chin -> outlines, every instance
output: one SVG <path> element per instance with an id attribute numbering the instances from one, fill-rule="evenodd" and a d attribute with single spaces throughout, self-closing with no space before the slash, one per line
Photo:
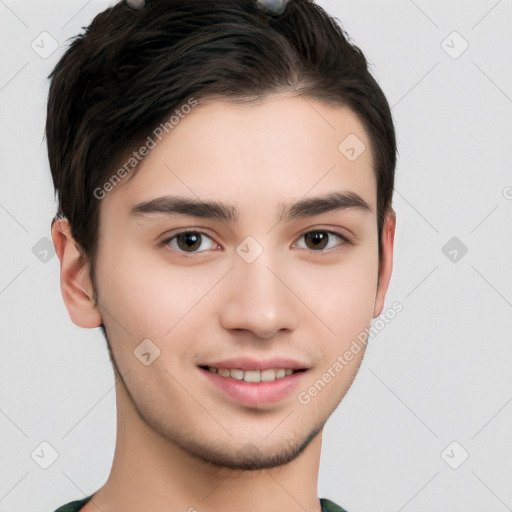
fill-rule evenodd
<path id="1" fill-rule="evenodd" d="M 268 469 L 278 467 L 290 463 L 304 451 L 311 442 L 318 434 L 321 429 L 321 426 L 311 431 L 304 439 L 297 441 L 279 442 L 267 447 L 263 447 L 259 448 L 255 443 L 248 441 L 240 448 L 230 450 L 230 446 L 221 446 L 217 444 L 213 447 L 186 443 L 182 445 L 173 440 L 178 446 L 190 456 L 196 459 L 219 468 L 225 468 L 233 470 L 254 471 Z"/>

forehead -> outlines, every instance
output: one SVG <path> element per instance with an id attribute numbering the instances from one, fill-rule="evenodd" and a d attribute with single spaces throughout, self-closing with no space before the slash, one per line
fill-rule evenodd
<path id="1" fill-rule="evenodd" d="M 369 137 L 356 114 L 346 106 L 333 105 L 298 95 L 281 95 L 257 103 L 239 104 L 226 101 L 212 101 L 194 108 L 187 114 L 175 119 L 173 129 L 160 140 L 153 136 L 154 143 L 134 173 L 106 198 L 107 202 L 132 204 L 170 193 L 212 199 L 224 198 L 240 204 L 240 198 L 250 199 L 258 196 L 267 203 L 274 199 L 281 203 L 289 198 L 346 190 L 356 193 L 374 208 L 376 203 L 376 186 Z"/>

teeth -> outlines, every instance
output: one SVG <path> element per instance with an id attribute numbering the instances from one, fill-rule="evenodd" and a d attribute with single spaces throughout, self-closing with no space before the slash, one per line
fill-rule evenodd
<path id="1" fill-rule="evenodd" d="M 265 369 L 267 370 L 260 371 L 260 381 L 263 382 L 267 382 L 274 381 L 276 377 L 276 372 L 272 369 Z"/>
<path id="2" fill-rule="evenodd" d="M 289 376 L 295 372 L 291 369 L 276 369 L 254 370 L 248 370 L 220 368 L 216 368 L 208 367 L 208 370 L 213 373 L 216 373 L 223 377 L 229 377 L 238 380 L 243 380 L 250 383 L 269 382 Z"/>
<path id="3" fill-rule="evenodd" d="M 250 371 L 245 371 L 245 374 L 243 378 L 245 382 L 260 382 L 260 371 L 258 370 L 248 370 Z"/>
<path id="4" fill-rule="evenodd" d="M 244 371 L 239 369 L 233 369 L 229 370 L 230 373 L 230 377 L 239 380 L 243 380 L 244 376 Z"/>

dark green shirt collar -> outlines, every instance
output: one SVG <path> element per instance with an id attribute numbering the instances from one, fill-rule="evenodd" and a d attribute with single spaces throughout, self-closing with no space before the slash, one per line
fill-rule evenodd
<path id="1" fill-rule="evenodd" d="M 82 507 L 94 496 L 92 495 L 80 500 L 74 501 L 62 506 L 58 508 L 55 512 L 79 512 Z M 328 499 L 322 498 L 320 500 L 323 512 L 347 512 L 347 511 Z"/>

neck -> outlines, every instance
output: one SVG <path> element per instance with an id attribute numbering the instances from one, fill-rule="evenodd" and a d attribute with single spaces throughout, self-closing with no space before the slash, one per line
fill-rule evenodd
<path id="1" fill-rule="evenodd" d="M 238 512 L 242 510 L 249 512 L 276 512 L 285 510 L 289 512 L 320 512 L 320 505 L 317 493 L 318 472 L 321 446 L 321 430 L 302 453 L 289 463 L 273 468 L 258 470 L 236 470 L 212 465 L 189 454 L 151 428 L 138 413 L 123 384 L 119 381 L 116 392 L 117 406 L 117 435 L 113 464 L 108 480 L 83 510 L 89 512 L 109 511 L 116 512 L 139 512 L 143 510 L 150 512 L 184 511 L 193 512 Z"/>

